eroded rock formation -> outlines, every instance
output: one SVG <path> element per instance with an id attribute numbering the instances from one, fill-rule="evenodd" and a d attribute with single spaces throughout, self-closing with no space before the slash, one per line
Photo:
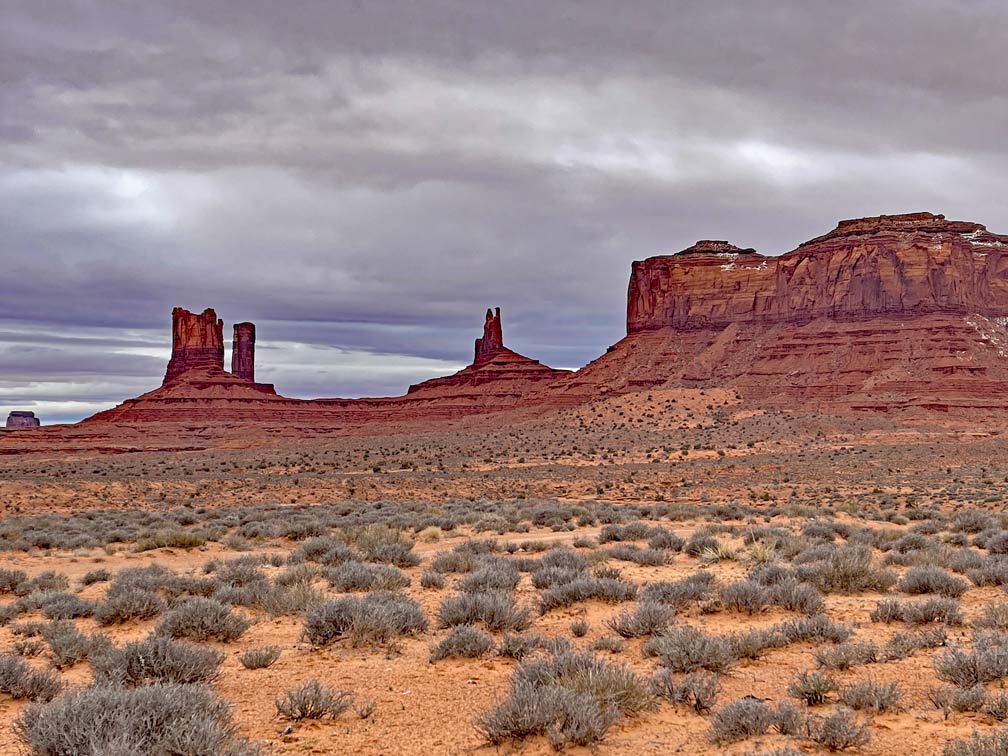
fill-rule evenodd
<path id="1" fill-rule="evenodd" d="M 255 325 L 250 322 L 234 324 L 232 356 L 232 374 L 240 378 L 254 382 Z"/>
<path id="2" fill-rule="evenodd" d="M 504 349 L 499 307 L 494 310 L 488 309 L 486 313 L 482 338 L 475 339 L 475 351 L 473 365 L 479 365 L 490 361 L 499 352 Z"/>
<path id="3" fill-rule="evenodd" d="M 942 215 L 919 213 L 841 221 L 836 229 L 778 257 L 769 257 L 722 242 L 702 242 L 676 255 L 655 257 L 633 263 L 628 293 L 627 333 L 670 327 L 683 330 L 726 326 L 732 323 L 805 323 L 820 317 L 848 320 L 934 313 L 961 314 L 977 313 L 990 317 L 1008 316 L 1008 237 L 991 234 L 981 224 L 949 221 Z"/>
<path id="4" fill-rule="evenodd" d="M 8 416 L 6 422 L 6 428 L 11 429 L 19 429 L 40 427 L 40 421 L 35 415 L 33 411 L 11 411 Z"/>
<path id="5" fill-rule="evenodd" d="M 172 353 L 163 383 L 168 383 L 187 371 L 199 368 L 223 371 L 224 363 L 223 321 L 218 319 L 214 309 L 208 308 L 198 315 L 183 308 L 177 307 L 172 310 Z"/>

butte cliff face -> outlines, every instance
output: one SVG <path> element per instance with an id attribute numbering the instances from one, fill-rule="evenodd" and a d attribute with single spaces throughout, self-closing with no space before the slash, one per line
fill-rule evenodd
<path id="1" fill-rule="evenodd" d="M 628 289 L 627 337 L 556 390 L 576 395 L 658 386 L 727 386 L 752 399 L 805 400 L 808 407 L 827 400 L 879 411 L 914 405 L 935 409 L 1000 407 L 1008 397 L 1008 237 L 991 233 L 981 224 L 946 220 L 942 215 L 918 213 L 841 221 L 834 230 L 780 256 L 767 256 L 723 242 L 702 241 L 680 253 L 634 262 Z"/>
<path id="2" fill-rule="evenodd" d="M 163 383 L 168 383 L 188 371 L 199 368 L 223 371 L 224 363 L 223 321 L 218 319 L 214 310 L 210 307 L 198 314 L 177 307 L 172 310 L 172 352 Z"/>
<path id="3" fill-rule="evenodd" d="M 722 242 L 702 242 L 676 255 L 656 257 L 633 263 L 628 295 L 627 333 L 671 327 L 684 330 L 727 326 L 732 323 L 806 323 L 817 318 L 862 320 L 874 317 L 913 316 L 935 313 L 1003 317 L 1008 315 L 1008 237 L 991 234 L 981 224 L 949 221 L 940 215 L 919 213 L 841 221 L 837 228 L 780 257 L 769 257 Z"/>
<path id="4" fill-rule="evenodd" d="M 240 378 L 254 382 L 255 325 L 250 322 L 243 322 L 234 325 L 232 356 L 232 374 Z"/>
<path id="5" fill-rule="evenodd" d="M 6 429 L 23 429 L 40 427 L 41 423 L 35 415 L 33 411 L 11 411 L 6 419 Z"/>

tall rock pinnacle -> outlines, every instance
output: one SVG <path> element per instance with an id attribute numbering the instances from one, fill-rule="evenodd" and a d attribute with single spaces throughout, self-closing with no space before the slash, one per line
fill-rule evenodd
<path id="1" fill-rule="evenodd" d="M 254 382 L 255 325 L 250 322 L 234 324 L 232 359 L 232 367 L 231 371 L 235 376 Z"/>
<path id="2" fill-rule="evenodd" d="M 214 368 L 223 371 L 224 363 L 223 321 L 218 319 L 214 310 L 210 307 L 198 315 L 177 307 L 172 310 L 172 353 L 165 376 L 165 384 L 181 374 L 194 368 Z"/>
<path id="3" fill-rule="evenodd" d="M 484 326 L 484 333 L 482 338 L 477 338 L 475 342 L 475 352 L 473 365 L 480 365 L 489 361 L 504 348 L 500 315 L 500 307 L 494 310 L 488 309 L 486 314 Z"/>

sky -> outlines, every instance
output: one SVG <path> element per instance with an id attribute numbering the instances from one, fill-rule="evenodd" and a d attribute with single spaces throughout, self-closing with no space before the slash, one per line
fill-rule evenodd
<path id="1" fill-rule="evenodd" d="M 216 309 L 226 328 L 245 319 L 257 323 L 257 377 L 296 397 L 399 395 L 411 384 L 467 365 L 487 307 L 501 306 L 506 345 L 556 367 L 578 368 L 624 335 L 626 290 L 631 261 L 680 250 L 703 238 L 723 239 L 770 254 L 784 253 L 848 217 L 927 210 L 1008 233 L 1008 3 L 997 1 L 915 2 L 596 0 L 314 0 L 0 0 L 0 411 L 35 410 L 44 423 L 76 420 L 159 386 L 170 351 L 170 308 Z"/>

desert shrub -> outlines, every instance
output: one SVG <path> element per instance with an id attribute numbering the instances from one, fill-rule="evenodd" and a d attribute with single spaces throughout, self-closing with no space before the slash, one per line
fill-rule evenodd
<path id="1" fill-rule="evenodd" d="M 692 602 L 697 602 L 708 598 L 714 581 L 714 575 L 708 571 L 702 570 L 676 581 L 659 581 L 647 584 L 640 592 L 639 601 L 644 602 L 668 604 L 674 608 L 681 608 Z"/>
<path id="2" fill-rule="evenodd" d="M 868 592 L 886 592 L 896 581 L 896 575 L 890 571 L 877 569 L 872 563 L 870 548 L 862 545 L 833 548 L 824 559 L 801 565 L 798 569 L 798 578 L 813 585 L 823 593 L 839 593 L 852 594 Z"/>
<path id="3" fill-rule="evenodd" d="M 132 689 L 96 686 L 74 690 L 47 704 L 33 704 L 25 709 L 15 724 L 15 735 L 37 756 L 53 756 L 57 754 L 185 754 L 192 756 L 253 756 L 258 751 L 237 736 L 231 717 L 229 705 L 203 686 L 183 685 L 154 685 Z"/>
<path id="4" fill-rule="evenodd" d="M 625 648 L 625 643 L 621 638 L 612 636 L 602 636 L 594 641 L 591 646 L 592 650 L 597 651 L 604 651 L 613 654 L 621 653 Z"/>
<path id="5" fill-rule="evenodd" d="M 44 617 L 53 620 L 67 620 L 80 617 L 90 617 L 94 612 L 94 604 L 81 598 L 75 594 L 67 592 L 41 594 L 40 608 Z"/>
<path id="6" fill-rule="evenodd" d="M 908 569 L 896 585 L 896 589 L 904 593 L 912 595 L 927 594 L 938 594 L 951 598 L 958 598 L 968 589 L 968 583 L 963 579 L 955 576 L 938 567 L 932 566 L 915 566 Z"/>
<path id="7" fill-rule="evenodd" d="M 475 720 L 476 728 L 488 743 L 498 744 L 511 740 L 520 740 L 532 735 L 545 735 L 556 748 L 566 745 L 588 745 L 600 741 L 615 719 L 622 713 L 636 713 L 652 706 L 653 697 L 645 681 L 628 667 L 607 662 L 588 652 L 563 651 L 548 658 L 520 662 L 514 671 L 508 696 Z"/>
<path id="8" fill-rule="evenodd" d="M 853 711 L 846 707 L 839 707 L 831 714 L 820 717 L 810 717 L 807 727 L 809 739 L 831 751 L 836 751 L 863 746 L 870 740 L 870 733 L 867 724 L 859 721 Z"/>
<path id="9" fill-rule="evenodd" d="M 571 631 L 574 636 L 580 638 L 586 636 L 590 628 L 590 625 L 588 621 L 583 619 L 579 619 L 572 622 L 570 626 Z"/>
<path id="10" fill-rule="evenodd" d="M 494 642 L 492 638 L 480 629 L 467 625 L 461 625 L 453 628 L 451 632 L 431 649 L 429 661 L 435 662 L 445 658 L 475 658 L 489 653 L 494 647 Z"/>
<path id="11" fill-rule="evenodd" d="M 395 566 L 384 564 L 367 564 L 351 560 L 343 562 L 328 569 L 326 575 L 330 586 L 339 592 L 385 590 L 395 590 L 409 585 L 411 579 Z"/>
<path id="12" fill-rule="evenodd" d="M 384 592 L 376 592 L 359 596 L 349 596 L 319 604 L 308 608 L 305 613 L 303 632 L 304 637 L 315 646 L 323 646 L 340 639 L 349 638 L 355 645 L 363 643 L 386 643 L 400 636 L 424 632 L 427 628 L 427 622 L 420 604 L 401 594 Z"/>
<path id="13" fill-rule="evenodd" d="M 750 696 L 746 696 L 723 705 L 713 713 L 707 737 L 713 742 L 719 745 L 765 734 L 772 727 L 786 734 L 793 732 L 798 724 L 794 721 L 798 711 L 786 704 L 776 708 L 765 702 Z"/>
<path id="14" fill-rule="evenodd" d="M 670 559 L 670 554 L 665 550 L 650 548 L 644 548 L 631 544 L 622 544 L 603 551 L 608 557 L 622 561 L 626 561 L 645 566 L 661 566 L 667 564 Z"/>
<path id="15" fill-rule="evenodd" d="M 826 641 L 837 643 L 844 641 L 850 636 L 851 630 L 845 625 L 836 621 L 824 614 L 805 616 L 783 622 L 773 627 L 784 637 L 787 643 L 806 641 Z"/>
<path id="16" fill-rule="evenodd" d="M 724 586 L 720 592 L 720 598 L 722 605 L 729 609 L 751 614 L 759 613 L 771 603 L 770 589 L 760 584 L 749 580 L 739 580 Z"/>
<path id="17" fill-rule="evenodd" d="M 62 684 L 57 676 L 50 671 L 34 669 L 22 659 L 13 655 L 5 654 L 0 656 L 0 692 L 9 696 L 16 700 L 43 701 L 50 701 L 62 690 Z"/>
<path id="18" fill-rule="evenodd" d="M 122 624 L 135 620 L 148 619 L 161 613 L 165 608 L 165 602 L 157 593 L 141 588 L 125 588 L 108 594 L 105 599 L 97 603 L 94 610 L 94 618 L 100 625 Z"/>
<path id="19" fill-rule="evenodd" d="M 601 530 L 598 537 L 599 543 L 642 540 L 650 537 L 660 530 L 643 522 L 638 521 L 622 525 L 612 524 L 604 526 Z"/>
<path id="20" fill-rule="evenodd" d="M 523 659 L 538 649 L 548 647 L 552 644 L 557 645 L 556 641 L 568 644 L 564 647 L 569 649 L 570 645 L 565 639 L 551 639 L 541 635 L 525 634 L 514 634 L 506 633 L 503 638 L 498 651 L 499 655 L 519 660 Z"/>
<path id="21" fill-rule="evenodd" d="M 886 599 L 880 600 L 870 614 L 871 622 L 889 622 L 902 621 L 916 625 L 932 623 L 942 623 L 948 625 L 957 625 L 962 623 L 962 615 L 958 602 L 954 599 L 942 597 L 936 597 L 928 599 L 913 601 L 901 601 L 893 599 Z"/>
<path id="22" fill-rule="evenodd" d="M 85 586 L 91 585 L 100 582 L 108 582 L 111 578 L 111 574 L 109 570 L 104 568 L 97 568 L 87 572 L 81 579 L 81 584 Z"/>
<path id="23" fill-rule="evenodd" d="M 648 542 L 648 548 L 669 551 L 675 553 L 681 552 L 685 544 L 685 540 L 667 529 L 660 528 L 649 537 Z"/>
<path id="24" fill-rule="evenodd" d="M 239 638 L 252 623 L 248 618 L 234 613 L 229 607 L 216 600 L 202 597 L 192 597 L 185 600 L 167 612 L 155 631 L 158 635 L 202 641 L 214 640 L 222 642 L 230 642 Z"/>
<path id="25" fill-rule="evenodd" d="M 22 580 L 13 587 L 14 593 L 19 596 L 27 596 L 33 593 L 63 592 L 69 589 L 69 581 L 65 575 L 50 571 L 45 571 L 32 578 Z M 24 574 L 19 571 L 10 571 L 10 575 Z"/>
<path id="26" fill-rule="evenodd" d="M 657 635 L 665 631 L 674 619 L 675 613 L 673 609 L 662 604 L 644 602 L 638 604 L 632 609 L 624 609 L 618 614 L 609 618 L 605 623 L 608 627 L 623 638 L 633 638 Z"/>
<path id="27" fill-rule="evenodd" d="M 18 586 L 27 582 L 28 578 L 27 573 L 21 570 L 0 569 L 0 594 L 11 593 L 15 593 Z"/>
<path id="28" fill-rule="evenodd" d="M 1008 695 L 1002 692 L 995 695 L 986 696 L 982 709 L 983 713 L 987 714 L 998 721 L 1003 721 L 1008 719 Z"/>
<path id="29" fill-rule="evenodd" d="M 1004 756 L 1008 751 L 1008 729 L 1000 729 L 985 733 L 981 733 L 974 731 L 969 739 L 950 741 L 943 749 L 942 756 Z"/>
<path id="30" fill-rule="evenodd" d="M 993 632 L 981 633 L 974 633 L 972 649 L 967 651 L 958 646 L 952 646 L 934 656 L 933 665 L 938 678 L 962 688 L 969 688 L 987 682 L 1008 676 L 1008 634 Z"/>
<path id="31" fill-rule="evenodd" d="M 928 693 L 929 699 L 936 708 L 942 710 L 947 718 L 950 712 L 979 712 L 984 708 L 987 699 L 986 692 L 982 685 L 976 685 L 968 688 L 961 688 L 944 686 L 930 689 Z"/>
<path id="32" fill-rule="evenodd" d="M 678 676 L 668 669 L 662 669 L 655 674 L 651 681 L 651 690 L 657 696 L 673 703 L 686 703 L 698 713 L 703 713 L 709 711 L 715 703 L 720 690 L 718 675 L 710 673 L 695 672 L 682 676 Z"/>
<path id="33" fill-rule="evenodd" d="M 445 581 L 443 574 L 432 569 L 428 569 L 421 574 L 420 583 L 421 587 L 429 589 L 440 589 L 444 587 Z"/>
<path id="34" fill-rule="evenodd" d="M 53 621 L 42 631 L 42 637 L 48 645 L 53 665 L 58 669 L 69 667 L 88 658 L 93 654 L 104 653 L 112 647 L 112 641 L 107 636 L 100 634 L 84 635 L 71 621 Z"/>
<path id="35" fill-rule="evenodd" d="M 983 628 L 990 628 L 1003 630 L 1008 628 L 1008 603 L 985 604 L 982 608 L 982 614 L 972 622 L 974 627 Z"/>
<path id="36" fill-rule="evenodd" d="M 137 553 L 162 548 L 173 548 L 190 549 L 197 548 L 205 544 L 206 539 L 196 532 L 177 528 L 165 528 L 142 533 L 136 541 L 133 550 Z"/>
<path id="37" fill-rule="evenodd" d="M 216 677 L 224 655 L 217 650 L 163 637 L 151 637 L 144 640 L 130 643 L 120 648 L 113 648 L 89 656 L 89 662 L 93 669 L 96 682 L 134 687 L 154 683 L 190 684 L 212 682 Z"/>
<path id="38" fill-rule="evenodd" d="M 787 645 L 787 640 L 776 626 L 766 628 L 758 628 L 743 632 L 731 633 L 727 637 L 733 656 L 738 659 L 759 659 L 769 648 L 779 648 Z"/>
<path id="39" fill-rule="evenodd" d="M 354 698 L 350 691 L 331 688 L 322 684 L 318 680 L 312 679 L 303 683 L 300 687 L 288 690 L 274 701 L 278 715 L 290 721 L 332 719 L 337 718 L 352 707 Z"/>
<path id="40" fill-rule="evenodd" d="M 882 683 L 871 680 L 862 680 L 843 687 L 839 692 L 839 702 L 855 710 L 868 711 L 874 713 L 886 711 L 893 711 L 899 709 L 900 697 L 898 682 Z"/>
<path id="41" fill-rule="evenodd" d="M 530 625 L 529 608 L 519 605 L 512 594 L 504 592 L 487 592 L 483 593 L 460 593 L 446 597 L 440 604 L 437 613 L 440 626 L 445 628 L 460 625 L 484 624 L 490 631 L 521 631 Z"/>
<path id="42" fill-rule="evenodd" d="M 721 543 L 715 538 L 706 532 L 699 530 L 692 534 L 690 538 L 684 543 L 683 552 L 694 557 L 699 557 L 704 551 L 717 551 L 722 547 Z"/>
<path id="43" fill-rule="evenodd" d="M 464 593 L 510 592 L 515 589 L 519 581 L 519 571 L 515 565 L 506 561 L 502 558 L 493 558 L 485 560 L 482 566 L 466 575 L 458 583 L 458 590 Z"/>
<path id="44" fill-rule="evenodd" d="M 787 695 L 799 699 L 809 706 L 819 705 L 826 701 L 830 693 L 836 691 L 838 687 L 836 680 L 831 675 L 813 671 L 803 671 L 787 686 Z"/>
<path id="45" fill-rule="evenodd" d="M 822 612 L 824 605 L 824 600 L 818 589 L 810 584 L 795 580 L 786 580 L 773 585 L 769 588 L 771 602 L 787 610 L 799 612 L 808 615 L 813 615 Z"/>
<path id="46" fill-rule="evenodd" d="M 703 670 L 719 673 L 728 671 L 736 660 L 731 643 L 728 639 L 719 636 L 711 635 L 691 626 L 671 627 L 665 633 L 650 638 L 643 646 L 644 656 L 657 657 L 659 664 L 673 672 L 686 673 Z"/>
<path id="47" fill-rule="evenodd" d="M 848 641 L 827 647 L 817 649 L 812 653 L 819 666 L 830 669 L 845 670 L 865 664 L 878 662 L 879 654 L 877 646 L 872 641 Z"/>
<path id="48" fill-rule="evenodd" d="M 925 648 L 934 648 L 946 645 L 947 635 L 943 627 L 934 627 L 915 632 L 898 632 L 893 634 L 887 642 L 885 649 L 885 659 L 890 660 L 898 660 L 908 657 L 918 650 Z"/>
<path id="49" fill-rule="evenodd" d="M 247 669 L 261 669 L 270 667 L 277 661 L 281 653 L 280 647 L 271 645 L 247 649 L 240 655 L 239 660 L 243 667 Z"/>
<path id="50" fill-rule="evenodd" d="M 637 590 L 635 584 L 612 578 L 582 577 L 566 583 L 552 587 L 542 592 L 539 604 L 539 613 L 543 614 L 552 609 L 565 606 L 591 599 L 596 599 L 611 603 L 634 600 Z"/>

